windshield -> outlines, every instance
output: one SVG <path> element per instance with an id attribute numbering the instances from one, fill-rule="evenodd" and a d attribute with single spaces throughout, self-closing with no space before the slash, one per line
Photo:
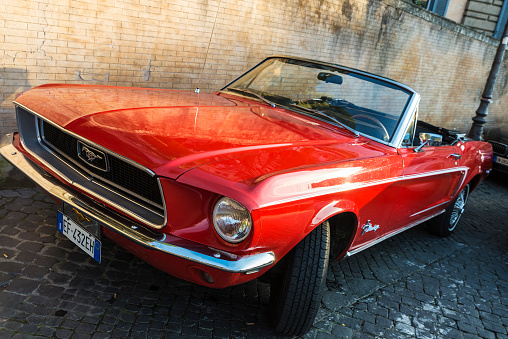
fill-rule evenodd
<path id="1" fill-rule="evenodd" d="M 268 103 L 279 105 L 336 125 L 343 125 L 350 130 L 357 131 L 365 135 L 388 142 L 392 139 L 398 124 L 411 98 L 411 92 L 388 81 L 352 71 L 306 61 L 283 58 L 273 58 L 267 60 L 223 89 L 229 93 L 243 95 L 262 100 Z"/>

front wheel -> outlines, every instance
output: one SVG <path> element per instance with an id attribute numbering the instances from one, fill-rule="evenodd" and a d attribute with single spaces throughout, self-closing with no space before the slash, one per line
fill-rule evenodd
<path id="1" fill-rule="evenodd" d="M 445 212 L 438 216 L 428 221 L 429 230 L 431 233 L 440 236 L 448 236 L 453 232 L 457 225 L 464 211 L 465 206 L 468 198 L 469 192 L 469 185 L 466 185 L 462 191 L 458 194 L 457 198 L 453 201 L 451 205 L 446 208 Z"/>
<path id="2" fill-rule="evenodd" d="M 330 227 L 328 222 L 324 222 L 317 227 L 309 234 L 282 259 L 280 263 L 282 270 L 281 279 L 272 281 L 270 299 L 271 317 L 275 330 L 286 335 L 304 335 L 312 325 L 321 303 L 321 295 L 325 283 L 329 258 L 330 238 Z"/>

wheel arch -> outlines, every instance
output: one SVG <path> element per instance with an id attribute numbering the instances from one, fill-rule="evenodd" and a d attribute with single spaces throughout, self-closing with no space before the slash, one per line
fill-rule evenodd
<path id="1" fill-rule="evenodd" d="M 355 237 L 358 223 L 358 218 L 356 214 L 352 212 L 343 212 L 338 214 L 334 215 L 327 219 L 330 225 L 330 233 L 331 237 L 330 242 L 330 260 L 340 260 L 345 256 Z"/>
<path id="2" fill-rule="evenodd" d="M 358 219 L 359 209 L 356 203 L 350 199 L 341 199 L 332 202 L 323 207 L 318 211 L 310 224 L 309 224 L 305 233 L 309 233 L 314 229 L 327 220 L 330 225 L 331 244 L 330 249 L 330 260 L 339 260 L 344 257 L 352 243 L 358 228 Z"/>
<path id="3" fill-rule="evenodd" d="M 467 183 L 466 184 L 466 185 L 469 184 L 469 194 L 478 186 L 481 181 L 481 174 L 477 174 Z"/>

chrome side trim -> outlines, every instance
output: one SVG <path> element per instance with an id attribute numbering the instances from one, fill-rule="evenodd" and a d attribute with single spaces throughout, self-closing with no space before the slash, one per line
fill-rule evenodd
<path id="1" fill-rule="evenodd" d="M 461 167 L 456 167 L 448 169 L 432 171 L 424 173 L 390 178 L 379 180 L 370 181 L 350 184 L 346 184 L 322 190 L 318 192 L 301 195 L 297 197 L 282 199 L 263 204 L 259 206 L 260 208 L 291 202 L 332 194 L 348 191 L 369 187 L 379 185 L 387 184 L 401 181 L 410 180 L 443 174 L 457 172 L 464 172 L 464 178 L 469 169 L 464 166 Z"/>
<path id="2" fill-rule="evenodd" d="M 413 217 L 431 210 L 443 205 L 450 203 L 453 200 L 451 199 L 444 202 L 433 206 L 421 211 L 415 213 L 410 216 L 411 217 Z"/>
<path id="3" fill-rule="evenodd" d="M 463 173 L 454 191 L 451 196 L 452 197 L 456 197 L 454 196 L 458 193 L 460 186 L 461 188 L 464 183 L 466 178 L 467 171 Z"/>
<path id="4" fill-rule="evenodd" d="M 3 138 L 0 144 L 0 153 L 4 158 L 30 178 L 38 185 L 52 196 L 76 208 L 85 212 L 105 227 L 133 242 L 146 248 L 181 258 L 188 261 L 227 272 L 249 274 L 275 263 L 275 256 L 273 252 L 265 252 L 244 256 L 236 256 L 232 254 L 221 256 L 216 253 L 226 254 L 225 252 L 158 232 L 153 231 L 133 221 L 94 201 L 78 191 L 68 187 L 44 171 L 19 152 L 12 145 L 12 134 Z"/>
<path id="5" fill-rule="evenodd" d="M 445 212 L 445 210 L 440 211 L 440 212 L 420 220 L 406 226 L 400 229 L 394 231 L 369 243 L 354 250 L 346 252 L 346 256 L 348 256 L 348 257 L 358 253 L 387 239 L 400 233 L 418 225 L 439 215 Z"/>

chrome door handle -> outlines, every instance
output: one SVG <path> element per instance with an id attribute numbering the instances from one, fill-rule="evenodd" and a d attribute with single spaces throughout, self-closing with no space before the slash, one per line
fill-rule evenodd
<path id="1" fill-rule="evenodd" d="M 453 153 L 455 154 L 450 154 L 449 156 L 454 158 L 457 159 L 461 159 L 462 157 L 462 155 L 458 154 L 457 154 Z"/>

